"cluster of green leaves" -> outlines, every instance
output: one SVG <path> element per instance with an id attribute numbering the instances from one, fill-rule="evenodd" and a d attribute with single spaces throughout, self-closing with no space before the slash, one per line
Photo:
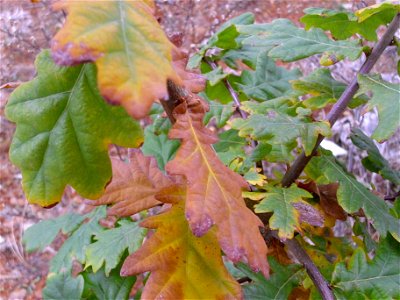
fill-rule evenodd
<path id="1" fill-rule="evenodd" d="M 400 6 L 389 2 L 352 12 L 309 8 L 302 19 L 306 29 L 297 27 L 291 20 L 280 19 L 264 24 L 256 24 L 252 14 L 247 13 L 226 22 L 188 62 L 188 68 L 199 68 L 206 79 L 206 86 L 198 97 L 192 94 L 180 100 L 173 112 L 175 125 L 163 116 L 163 108 L 153 100 L 167 96 L 167 78 L 189 90 L 188 75 L 177 66 L 176 58 L 178 50 L 168 41 L 152 14 L 153 1 L 93 1 L 89 3 L 69 2 L 61 5 L 70 13 L 66 25 L 55 37 L 51 51 L 44 50 L 36 60 L 38 77 L 15 90 L 6 107 L 7 117 L 18 124 L 10 151 L 11 160 L 23 171 L 23 187 L 30 202 L 48 206 L 59 201 L 66 185 L 70 185 L 86 198 L 98 199 L 97 204 L 112 204 L 107 212 L 120 218 L 111 230 L 98 224 L 106 215 L 106 206 L 100 206 L 86 215 L 68 214 L 57 219 L 40 222 L 26 231 L 24 239 L 27 251 L 42 250 L 52 242 L 60 231 L 68 236 L 51 263 L 44 298 L 69 298 L 127 299 L 138 274 L 151 272 L 143 290 L 142 298 L 240 298 L 242 294 L 250 299 L 283 299 L 300 291 L 312 298 L 317 297 L 315 288 L 302 266 L 288 258 L 282 246 L 269 245 L 273 257 L 266 258 L 267 248 L 259 231 L 262 224 L 256 213 L 263 217 L 269 229 L 276 230 L 281 241 L 295 237 L 316 262 L 338 298 L 376 298 L 389 299 L 399 297 L 399 270 L 395 268 L 400 238 L 400 200 L 390 204 L 372 192 L 372 188 L 357 181 L 329 151 L 320 151 L 306 167 L 304 178 L 287 188 L 280 185 L 282 167 L 292 162 L 298 153 L 311 154 L 319 136 L 331 137 L 330 123 L 319 114 L 340 98 L 347 86 L 334 78 L 328 66 L 345 59 L 354 60 L 371 50 L 363 46 L 365 39 L 375 41 L 377 27 L 387 25 L 400 10 Z M 354 128 L 352 136 L 353 143 L 369 155 L 362 160 L 365 168 L 398 185 L 399 175 L 382 156 L 372 139 L 380 142 L 391 137 L 399 127 L 400 89 L 376 75 L 358 75 L 359 91 L 350 104 L 351 108 L 366 104 L 367 109 L 378 108 L 379 124 L 371 138 Z M 319 54 L 321 67 L 304 76 L 299 69 L 289 69 L 285 63 L 297 61 Z M 106 148 L 112 143 L 125 147 L 142 147 L 129 157 L 129 163 L 109 159 Z M 137 218 L 145 218 L 147 209 L 163 204 L 162 213 L 145 219 L 141 225 L 156 232 L 143 242 L 146 231 L 130 219 L 121 218 L 142 212 Z M 347 217 L 355 219 L 350 235 L 340 238 L 334 236 L 334 223 Z M 273 174 L 267 178 L 260 167 L 266 164 L 273 167 Z M 238 118 L 236 96 L 242 102 L 241 109 L 246 118 Z M 135 119 L 149 115 L 144 131 Z M 73 276 L 73 265 L 76 261 L 84 270 Z M 251 282 L 240 285 L 234 280 L 248 277 Z M 267 280 L 269 260 L 273 275 Z M 370 263 L 366 260 L 372 250 L 375 255 Z M 104 39 L 99 41 L 94 37 L 104 32 Z M 107 104 L 105 99 L 124 108 Z M 247 209 L 243 197 L 251 202 Z M 251 191 L 242 192 L 250 185 Z"/>
<path id="2" fill-rule="evenodd" d="M 45 289 L 43 291 L 43 299 L 127 299 L 137 278 L 133 277 L 122 278 L 119 274 L 122 262 L 127 255 L 136 251 L 140 246 L 146 234 L 146 229 L 140 227 L 138 223 L 128 219 L 120 219 L 113 228 L 105 228 L 98 223 L 106 217 L 106 206 L 101 206 L 84 215 L 69 213 L 56 218 L 39 222 L 25 231 L 23 240 L 25 248 L 28 252 L 43 250 L 53 242 L 60 231 L 67 237 L 50 262 L 50 268 Z M 73 274 L 73 263 L 80 263 L 82 270 L 77 274 Z"/>

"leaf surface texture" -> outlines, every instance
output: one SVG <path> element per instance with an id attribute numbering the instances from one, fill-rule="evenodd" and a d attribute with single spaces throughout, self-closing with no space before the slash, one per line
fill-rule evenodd
<path id="1" fill-rule="evenodd" d="M 47 50 L 43 51 L 36 60 L 36 65 L 38 76 L 30 82 L 23 84 L 13 92 L 6 107 L 6 114 L 8 119 L 16 123 L 17 127 L 10 150 L 10 160 L 20 168 L 23 176 L 23 187 L 29 202 L 46 206 L 59 202 L 64 191 L 65 186 L 69 184 L 83 197 L 94 199 L 100 196 L 111 177 L 111 165 L 108 155 L 108 144 L 113 143 L 127 147 L 137 147 L 142 143 L 143 139 L 142 131 L 139 124 L 130 118 L 123 108 L 106 104 L 97 89 L 95 65 L 87 64 L 71 67 L 60 67 L 54 64 Z"/>

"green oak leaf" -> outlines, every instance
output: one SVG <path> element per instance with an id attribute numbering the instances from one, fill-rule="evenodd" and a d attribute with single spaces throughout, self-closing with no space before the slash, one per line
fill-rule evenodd
<path id="1" fill-rule="evenodd" d="M 240 48 L 236 49 L 230 49 L 226 51 L 221 55 L 220 59 L 224 61 L 229 67 L 234 68 L 232 69 L 238 68 L 238 62 L 240 61 L 242 62 L 251 68 L 254 69 L 256 68 L 257 58 L 261 50 L 251 46 L 247 45 L 241 45 Z"/>
<path id="2" fill-rule="evenodd" d="M 229 75 L 228 73 L 224 73 L 221 67 L 219 65 L 217 68 L 207 73 L 203 73 L 203 75 L 211 86 L 213 86 L 220 82 L 220 81 L 224 79 Z"/>
<path id="3" fill-rule="evenodd" d="M 364 186 L 360 183 L 351 175 L 346 172 L 342 166 L 338 164 L 333 156 L 324 150 L 323 154 L 317 157 L 313 157 L 305 169 L 307 175 L 319 184 L 323 184 L 339 182 L 339 187 L 337 193 L 337 198 L 340 205 L 346 212 L 351 213 L 357 212 L 361 207 L 368 218 L 372 219 L 374 227 L 378 230 L 381 236 L 386 236 L 387 230 L 395 235 L 400 236 L 400 221 L 391 215 L 388 206 L 385 201 L 372 193 Z"/>
<path id="4" fill-rule="evenodd" d="M 215 120 L 215 123 L 218 128 L 221 128 L 226 125 L 227 122 L 233 114 L 235 110 L 232 104 L 224 105 L 214 101 L 209 101 L 209 110 L 206 114 L 204 118 L 204 123 L 207 124 L 213 119 Z"/>
<path id="5" fill-rule="evenodd" d="M 44 300 L 51 299 L 56 300 L 61 299 L 76 300 L 80 300 L 81 298 L 84 287 L 84 278 L 80 275 L 74 278 L 69 274 L 65 272 L 60 273 L 50 273 L 48 276 L 45 288 L 43 290 L 42 295 Z"/>
<path id="6" fill-rule="evenodd" d="M 367 261 L 366 254 L 361 248 L 356 249 L 347 266 L 343 261 L 336 265 L 332 277 L 331 285 L 338 299 L 378 299 L 385 300 L 398 299 L 400 296 L 400 273 L 399 269 L 400 253 L 399 245 L 392 238 L 388 238 L 380 242 L 374 258 L 369 262 Z"/>
<path id="7" fill-rule="evenodd" d="M 144 134 L 145 138 L 144 143 L 141 149 L 144 155 L 155 157 L 158 165 L 161 170 L 164 170 L 166 163 L 172 159 L 173 159 L 181 143 L 177 140 L 173 140 L 169 139 L 166 133 L 158 133 L 158 134 L 154 132 L 154 124 L 146 127 Z"/>
<path id="8" fill-rule="evenodd" d="M 268 56 L 274 59 L 279 59 L 288 62 L 299 60 L 313 55 L 325 53 L 329 55 L 334 55 L 339 60 L 347 56 L 351 60 L 355 60 L 362 54 L 362 48 L 357 40 L 339 41 L 330 40 L 325 33 L 320 28 L 314 28 L 308 31 L 297 27 L 288 19 L 278 19 L 270 23 L 262 24 L 237 26 L 239 33 L 249 36 L 242 41 L 243 45 L 247 45 L 259 48 L 268 51 Z"/>
<path id="9" fill-rule="evenodd" d="M 242 263 L 239 263 L 236 267 L 253 281 L 251 283 L 242 285 L 244 293 L 245 299 L 258 300 L 267 300 L 287 299 L 293 289 L 301 284 L 301 282 L 305 277 L 305 273 L 301 265 L 294 264 L 285 266 L 281 265 L 273 258 L 269 256 L 268 260 L 273 273 L 268 280 L 261 274 L 252 272 L 249 267 Z"/>
<path id="10" fill-rule="evenodd" d="M 68 213 L 59 217 L 47 220 L 44 220 L 30 227 L 24 232 L 23 237 L 23 242 L 25 246 L 25 250 L 29 252 L 35 251 L 39 250 L 40 251 L 52 243 L 56 236 L 61 230 L 64 234 L 68 234 L 75 230 L 79 225 L 85 218 L 81 215 L 73 213 Z"/>
<path id="11" fill-rule="evenodd" d="M 288 70 L 282 67 L 278 67 L 273 60 L 268 57 L 266 52 L 262 52 L 258 57 L 255 71 L 251 71 L 245 70 L 242 72 L 241 79 L 236 85 L 242 93 L 246 94 L 250 98 L 260 101 L 264 101 L 286 95 L 290 92 L 291 88 L 289 81 L 296 79 L 302 74 L 298 69 Z"/>
<path id="12" fill-rule="evenodd" d="M 95 273 L 87 271 L 81 273 L 84 279 L 84 289 L 82 297 L 84 299 L 97 299 L 101 300 L 120 299 L 129 299 L 129 295 L 133 286 L 136 281 L 136 277 L 134 276 L 120 277 L 120 266 L 115 269 L 107 276 L 103 268 Z"/>
<path id="13" fill-rule="evenodd" d="M 245 119 L 236 119 L 232 121 L 232 128 L 239 130 L 239 135 L 243 137 L 250 135 L 251 138 L 260 141 L 267 142 L 271 144 L 289 144 L 296 140 L 299 137 L 301 137 L 303 145 L 306 155 L 310 155 L 315 145 L 318 135 L 330 136 L 331 132 L 329 123 L 325 121 L 313 122 L 307 117 L 301 115 L 297 116 L 293 116 L 283 113 L 275 111 L 275 115 L 268 115 L 254 114 Z"/>
<path id="14" fill-rule="evenodd" d="M 320 28 L 327 31 L 330 31 L 334 38 L 343 40 L 348 38 L 357 33 L 361 35 L 368 40 L 373 41 L 377 41 L 377 36 L 376 31 L 379 26 L 389 24 L 397 12 L 396 11 L 393 4 L 392 10 L 388 7 L 377 12 L 369 17 L 363 17 L 363 13 L 359 14 L 364 10 L 361 10 L 355 14 L 349 12 L 337 10 L 321 8 L 308 8 L 304 11 L 306 15 L 301 18 L 300 21 L 305 24 L 305 29 L 308 30 L 311 28 Z"/>
<path id="15" fill-rule="evenodd" d="M 294 160 L 294 155 L 293 157 L 292 151 L 297 147 L 297 143 L 294 139 L 294 141 L 288 143 L 276 144 L 270 144 L 262 142 L 259 142 L 257 146 L 253 151 L 250 158 L 251 160 L 256 162 L 262 160 L 269 162 L 278 162 L 289 163 Z"/>
<path id="16" fill-rule="evenodd" d="M 355 145 L 360 149 L 367 151 L 368 156 L 362 159 L 362 163 L 365 168 L 373 172 L 380 174 L 384 178 L 392 182 L 397 185 L 400 185 L 400 172 L 392 169 L 388 161 L 380 154 L 379 150 L 372 140 L 367 136 L 359 129 L 353 127 L 350 137 L 354 145 Z"/>
<path id="17" fill-rule="evenodd" d="M 133 222 L 126 220 L 120 220 L 117 227 L 99 232 L 95 236 L 95 242 L 89 245 L 86 249 L 86 258 L 85 269 L 91 266 L 94 273 L 95 273 L 102 267 L 104 262 L 106 276 L 109 276 L 111 270 L 113 270 L 118 264 L 126 248 L 130 254 L 137 250 L 142 244 L 142 242 L 147 230 L 139 226 L 137 222 Z"/>
<path id="18" fill-rule="evenodd" d="M 207 50 L 215 47 L 223 49 L 234 49 L 240 47 L 236 39 L 239 35 L 239 34 L 235 25 L 240 25 L 250 24 L 254 23 L 254 15 L 251 13 L 245 13 L 243 14 L 231 19 L 223 24 L 221 26 L 217 31 L 198 52 L 191 57 L 188 62 L 187 67 L 188 69 L 192 69 L 196 68 L 200 65 L 202 60 L 206 54 Z"/>
<path id="19" fill-rule="evenodd" d="M 383 80 L 378 76 L 361 75 L 358 75 L 359 90 L 358 94 L 372 91 L 373 95 L 367 105 L 369 110 L 376 106 L 378 111 L 379 123 L 372 135 L 373 138 L 380 142 L 391 137 L 400 125 L 400 85 L 387 82 Z"/>
<path id="20" fill-rule="evenodd" d="M 232 102 L 232 97 L 231 93 L 228 89 L 223 81 L 218 80 L 212 85 L 209 80 L 206 82 L 206 86 L 204 91 L 200 95 L 209 101 L 215 100 L 223 104 L 228 104 Z M 232 74 L 224 74 L 223 77 L 224 81 L 228 82 L 234 89 L 238 81 L 240 81 L 240 77 L 236 76 Z M 202 74 L 208 74 L 213 71 L 212 69 L 208 64 L 203 62 L 200 68 Z M 246 97 L 243 95 L 239 95 L 239 100 L 246 100 Z"/>
<path id="21" fill-rule="evenodd" d="M 74 231 L 71 234 L 65 241 L 57 253 L 52 259 L 50 263 L 50 273 L 71 272 L 73 261 L 76 260 L 82 264 L 84 264 L 86 259 L 85 253 L 87 248 L 91 243 L 92 237 L 98 234 L 105 229 L 99 224 L 99 220 L 100 220 L 106 217 L 106 206 L 100 206 L 84 216 L 87 221 L 83 223 Z"/>
<path id="22" fill-rule="evenodd" d="M 400 12 L 400 4 L 395 4 L 394 1 L 386 1 L 382 3 L 380 3 L 366 7 L 355 12 L 355 14 L 358 18 L 358 22 L 363 22 L 371 18 L 382 17 L 382 15 L 387 14 L 392 15 L 392 19 L 396 14 L 396 13 Z"/>
<path id="23" fill-rule="evenodd" d="M 292 114 L 291 110 L 295 110 L 297 105 L 300 103 L 297 99 L 297 96 L 300 96 L 300 94 L 294 94 L 297 92 L 294 92 L 289 95 L 280 97 L 266 101 L 261 102 L 251 101 L 247 101 L 242 104 L 241 109 L 251 114 L 266 114 L 274 111 L 281 112 L 285 114 Z"/>
<path id="24" fill-rule="evenodd" d="M 292 81 L 292 85 L 295 90 L 303 93 L 304 94 L 310 94 L 311 96 L 302 102 L 307 108 L 314 109 L 319 109 L 324 107 L 330 103 L 335 103 L 340 97 L 344 91 L 346 89 L 347 85 L 341 82 L 335 80 L 331 75 L 329 69 L 318 69 L 306 77 L 301 79 Z M 366 101 L 365 96 L 360 96 L 352 99 L 349 105 L 352 108 L 354 108 Z"/>
<path id="25" fill-rule="evenodd" d="M 46 206 L 59 202 L 66 185 L 70 185 L 85 198 L 98 198 L 103 192 L 112 175 L 110 160 L 108 156 L 108 144 L 113 143 L 126 147 L 137 147 L 143 142 L 142 131 L 138 123 L 128 116 L 123 108 L 107 104 L 100 95 L 97 87 L 95 65 L 87 64 L 71 67 L 61 67 L 54 64 L 48 51 L 44 51 L 39 54 L 35 63 L 38 75 L 35 79 L 18 87 L 12 94 L 6 107 L 6 115 L 9 120 L 15 122 L 17 126 L 10 150 L 10 160 L 20 168 L 23 176 L 22 184 L 26 195 L 30 203 Z"/>
<path id="26" fill-rule="evenodd" d="M 274 212 L 269 222 L 271 229 L 278 230 L 278 234 L 280 238 L 285 239 L 293 238 L 294 232 L 295 230 L 300 228 L 300 216 L 294 205 L 297 203 L 303 203 L 308 206 L 309 204 L 301 199 L 306 198 L 312 198 L 313 196 L 305 190 L 299 188 L 295 185 L 293 185 L 288 188 L 278 187 L 269 187 L 264 199 L 259 204 L 255 205 L 255 212 L 257 213 Z"/>
<path id="27" fill-rule="evenodd" d="M 248 143 L 245 138 L 239 136 L 238 131 L 233 129 L 228 130 L 223 132 L 218 135 L 219 139 L 217 143 L 213 145 L 213 147 L 217 153 L 218 156 L 225 165 L 229 165 L 231 161 L 237 158 L 241 158 L 246 159 L 245 147 Z"/>

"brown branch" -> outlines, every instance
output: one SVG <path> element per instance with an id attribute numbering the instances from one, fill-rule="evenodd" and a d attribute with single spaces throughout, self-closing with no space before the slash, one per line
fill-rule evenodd
<path id="1" fill-rule="evenodd" d="M 309 276 L 317 288 L 321 295 L 324 300 L 334 300 L 335 298 L 333 294 L 330 286 L 313 262 L 306 252 L 302 247 L 299 242 L 295 239 L 289 239 L 284 242 L 288 247 L 289 250 L 305 268 Z"/>
<path id="2" fill-rule="evenodd" d="M 367 74 L 375 64 L 385 49 L 391 42 L 400 24 L 400 12 L 393 19 L 385 33 L 373 49 L 371 53 L 359 71 L 360 74 Z M 291 185 L 300 175 L 310 160 L 316 153 L 318 148 L 324 137 L 320 135 L 317 140 L 317 142 L 310 156 L 305 155 L 304 151 L 299 155 L 293 164 L 285 174 L 281 182 L 282 186 L 287 187 Z M 331 126 L 331 128 L 347 107 L 347 106 L 359 88 L 356 76 L 343 93 L 336 104 L 333 107 L 327 116 Z"/>
<path id="3" fill-rule="evenodd" d="M 222 81 L 225 86 L 228 90 L 235 104 L 236 108 L 239 113 L 241 117 L 241 118 L 246 119 L 247 117 L 247 113 L 241 109 L 241 103 L 238 96 L 236 92 L 233 88 L 229 81 L 225 79 L 222 80 Z M 213 61 L 210 60 L 206 58 L 204 60 L 213 70 L 217 69 L 217 64 Z"/>

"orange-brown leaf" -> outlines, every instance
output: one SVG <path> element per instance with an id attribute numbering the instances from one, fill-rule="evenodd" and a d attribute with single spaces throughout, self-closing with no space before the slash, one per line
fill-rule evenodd
<path id="1" fill-rule="evenodd" d="M 123 105 L 134 118 L 141 118 L 145 116 L 156 99 L 167 96 L 166 80 L 170 79 L 180 83 L 180 79 L 172 65 L 172 51 L 175 47 L 168 39 L 153 14 L 152 1 L 147 0 L 125 1 L 92 1 L 62 1 L 55 7 L 65 9 L 68 13 L 68 17 L 64 26 L 55 36 L 52 43 L 52 52 L 55 62 L 62 65 L 71 65 L 91 61 L 95 62 L 98 70 L 98 84 L 102 96 L 110 102 Z"/>
<path id="2" fill-rule="evenodd" d="M 312 181 L 307 183 L 299 183 L 299 187 L 303 188 L 310 192 L 314 193 L 318 195 L 320 199 L 320 204 L 324 212 L 328 215 L 336 219 L 342 220 L 342 221 L 346 220 L 347 216 L 346 212 L 343 209 L 338 203 L 337 196 L 338 183 L 334 183 L 325 185 L 318 185 Z"/>
<path id="3" fill-rule="evenodd" d="M 133 150 L 129 164 L 117 159 L 112 159 L 113 178 L 110 184 L 108 185 L 104 194 L 100 199 L 96 201 L 96 205 L 115 204 L 108 210 L 108 214 L 120 216 L 129 216 L 141 211 L 157 205 L 161 203 L 155 197 L 156 193 L 161 189 L 172 184 L 172 181 L 160 171 L 154 158 L 145 156 L 138 150 Z"/>
<path id="4" fill-rule="evenodd" d="M 231 170 L 220 161 L 211 145 L 217 141 L 216 136 L 209 130 L 203 126 L 202 122 L 206 108 L 201 99 L 193 96 L 188 98 L 175 109 L 174 114 L 177 120 L 170 132 L 170 138 L 180 139 L 182 143 L 174 159 L 167 164 L 166 169 L 169 174 L 183 175 L 187 180 L 186 216 L 193 233 L 197 236 L 203 236 L 215 223 L 217 230 L 218 239 L 224 253 L 234 262 L 241 261 L 247 262 L 254 271 L 262 271 L 264 275 L 268 276 L 268 264 L 266 259 L 267 249 L 258 227 L 263 226 L 261 221 L 246 206 L 242 196 L 242 190 L 248 187 L 246 182 L 242 177 Z"/>
<path id="5" fill-rule="evenodd" d="M 185 197 L 185 190 L 176 185 L 173 192 L 170 188 L 162 192 L 159 199 L 166 199 L 170 202 L 174 203 L 169 210 L 159 215 L 148 218 L 140 225 L 157 230 L 143 245 L 140 249 L 127 258 L 121 270 L 122 276 L 139 274 L 145 272 L 151 272 L 142 294 L 142 299 L 236 299 L 241 298 L 240 286 L 231 276 L 225 268 L 221 256 L 221 252 L 213 229 L 201 237 L 194 236 L 190 230 L 184 214 L 184 201 L 175 202 Z"/>

